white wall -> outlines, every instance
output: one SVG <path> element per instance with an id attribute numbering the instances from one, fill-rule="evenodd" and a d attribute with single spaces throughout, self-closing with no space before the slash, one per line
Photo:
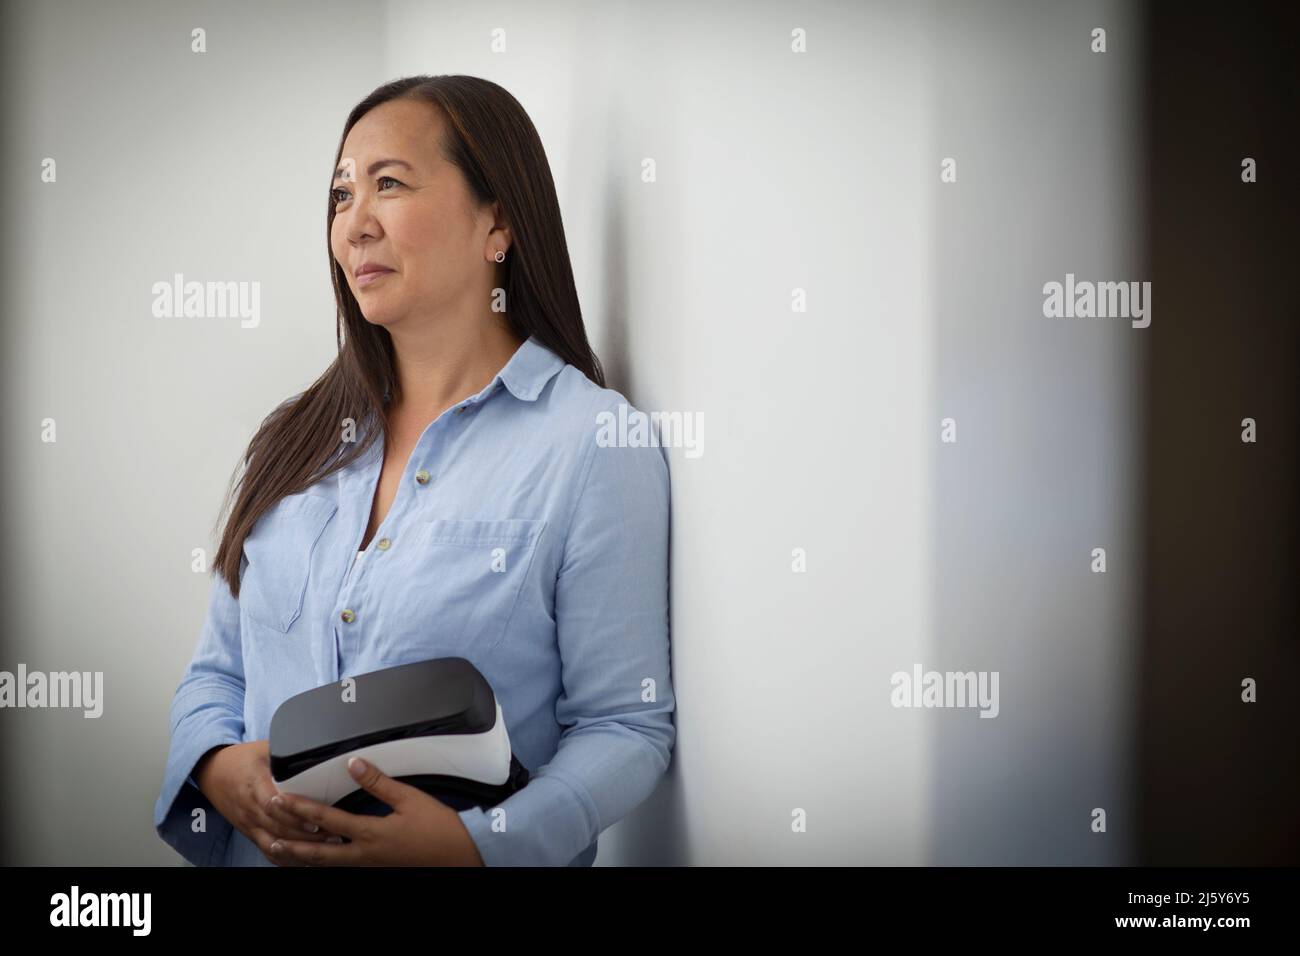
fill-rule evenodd
<path id="1" fill-rule="evenodd" d="M 351 2 L 245 7 L 165 0 L 111 3 L 59 1 L 8 7 L 2 42 L 6 97 L 3 168 L 10 191 L 2 258 L 6 268 L 3 360 L 5 364 L 3 582 L 7 620 L 0 639 L 0 669 L 104 671 L 106 705 L 101 718 L 54 710 L 0 710 L 0 744 L 10 771 L 0 775 L 6 864 L 127 865 L 175 862 L 180 858 L 153 833 L 152 814 L 167 751 L 169 702 L 199 635 L 211 579 L 190 569 L 191 548 L 215 552 L 214 521 L 238 457 L 263 416 L 288 395 L 309 385 L 336 353 L 326 240 L 324 189 L 346 112 L 381 72 L 378 24 L 357 15 Z M 152 285 L 180 273 L 190 280 L 260 282 L 261 322 L 244 330 L 237 319 L 154 318 Z M 196 26 L 207 30 L 207 53 L 192 54 L 190 36 Z M 56 159 L 57 183 L 40 182 L 44 158 Z M 41 442 L 41 421 L 54 418 L 57 442 Z"/>
<path id="2" fill-rule="evenodd" d="M 989 865 L 1122 864 L 1133 863 L 1135 783 L 1131 777 L 1140 564 L 1137 504 L 1140 419 L 1139 362 L 1149 335 L 1171 328 L 1155 294 L 1152 327 L 1140 331 L 1123 319 L 1044 318 L 1042 285 L 1074 272 L 1079 279 L 1121 281 L 1150 278 L 1143 264 L 1140 210 L 1140 24 L 1133 6 L 1116 3 L 1045 4 L 1025 2 L 953 4 L 932 24 L 931 138 L 936 154 L 958 158 L 959 182 L 938 187 L 929 243 L 937 272 L 933 280 L 933 416 L 957 419 L 959 441 L 943 448 L 929 476 L 933 626 L 927 668 L 1000 671 L 1001 714 L 991 721 L 960 712 L 932 711 L 933 858 L 936 863 Z M 1092 28 L 1107 29 L 1107 53 L 1090 51 Z M 1092 549 L 1106 548 L 1107 573 L 1092 573 Z M 1092 832 L 1093 808 L 1107 810 L 1106 834 Z"/>

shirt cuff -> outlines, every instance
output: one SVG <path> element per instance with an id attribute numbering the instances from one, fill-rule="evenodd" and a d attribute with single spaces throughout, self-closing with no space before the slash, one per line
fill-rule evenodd
<path id="1" fill-rule="evenodd" d="M 548 866 L 589 865 L 594 858 L 594 845 L 600 830 L 594 804 L 571 784 L 561 779 L 559 770 L 542 776 L 534 776 L 525 787 L 494 807 L 471 807 L 457 812 L 486 866 Z"/>

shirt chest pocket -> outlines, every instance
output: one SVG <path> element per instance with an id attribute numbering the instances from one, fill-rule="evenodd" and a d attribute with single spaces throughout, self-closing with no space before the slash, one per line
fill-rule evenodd
<path id="1" fill-rule="evenodd" d="M 283 498 L 259 519 L 243 543 L 248 563 L 241 585 L 240 606 L 251 621 L 280 633 L 288 633 L 301 615 L 315 551 L 327 525 L 337 510 L 337 502 L 317 495 L 299 494 Z"/>
<path id="2" fill-rule="evenodd" d="M 545 520 L 517 519 L 439 519 L 421 521 L 405 531 L 405 541 L 400 543 L 405 560 L 414 564 L 401 578 L 396 602 L 401 608 L 396 627 L 378 637 L 386 644 L 381 653 L 390 662 L 402 662 L 458 654 L 470 648 L 486 651 L 498 646 L 506 637 L 522 587 L 529 574 L 546 524 Z"/>

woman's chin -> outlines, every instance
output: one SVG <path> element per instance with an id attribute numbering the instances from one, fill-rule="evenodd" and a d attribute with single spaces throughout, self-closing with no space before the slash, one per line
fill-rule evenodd
<path id="1" fill-rule="evenodd" d="M 371 325 L 387 327 L 395 318 L 389 310 L 376 308 L 372 307 L 368 308 L 363 307 L 361 311 L 364 319 Z"/>

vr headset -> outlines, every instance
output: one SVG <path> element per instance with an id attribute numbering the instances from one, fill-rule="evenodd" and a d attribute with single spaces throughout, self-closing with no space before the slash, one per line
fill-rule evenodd
<path id="1" fill-rule="evenodd" d="M 270 770 L 277 788 L 355 813 L 386 815 L 392 809 L 361 788 L 347 771 L 348 758 L 356 755 L 370 762 L 387 775 L 418 788 L 459 810 L 473 806 L 492 807 L 526 785 L 530 775 L 512 752 L 500 705 L 484 676 L 465 658 L 449 657 L 401 665 L 355 676 L 350 684 L 330 683 L 286 699 L 273 714 L 269 734 Z"/>

